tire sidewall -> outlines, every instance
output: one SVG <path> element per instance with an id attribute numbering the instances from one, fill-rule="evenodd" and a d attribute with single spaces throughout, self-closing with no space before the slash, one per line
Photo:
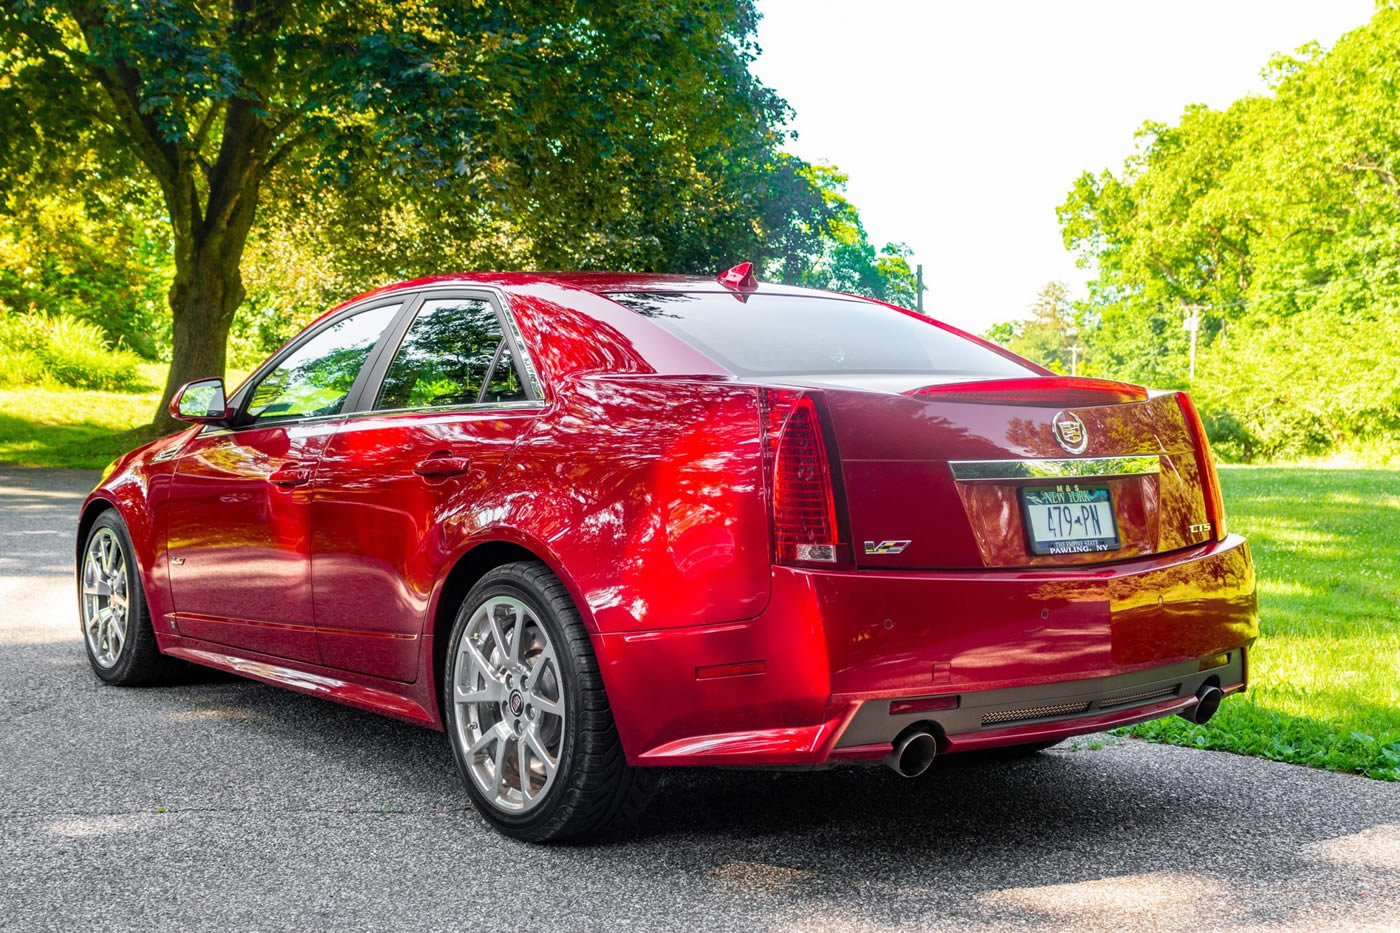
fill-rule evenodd
<path id="1" fill-rule="evenodd" d="M 477 811 L 490 821 L 507 830 L 525 832 L 549 822 L 556 814 L 568 790 L 573 773 L 581 702 L 579 676 L 563 624 L 549 604 L 529 584 L 492 571 L 470 591 L 458 612 L 449 639 L 442 683 L 443 719 L 458 772 Z M 524 602 L 546 630 L 554 648 L 565 703 L 564 730 L 556 776 L 544 800 L 522 814 L 500 810 L 482 793 L 471 774 L 459 733 L 458 709 L 453 699 L 460 641 L 473 614 L 484 601 L 497 596 L 509 596 Z"/>
<path id="2" fill-rule="evenodd" d="M 123 521 L 113 510 L 107 510 L 94 521 L 85 540 L 78 568 L 77 579 L 80 630 L 86 655 L 95 674 L 104 681 L 111 683 L 124 682 L 130 674 L 136 657 L 139 630 L 146 622 L 146 605 L 143 586 L 133 544 Z M 117 662 L 109 668 L 103 668 L 94 657 L 88 637 L 83 594 L 83 580 L 88 551 L 96 534 L 103 528 L 113 531 L 122 550 L 127 581 L 128 603 L 127 632 Z"/>

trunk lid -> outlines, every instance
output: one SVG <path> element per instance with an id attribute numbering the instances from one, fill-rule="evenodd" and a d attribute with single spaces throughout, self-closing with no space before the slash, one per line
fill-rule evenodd
<path id="1" fill-rule="evenodd" d="M 1087 565 L 1167 552 L 1212 540 L 1195 439 L 1174 393 L 1130 396 L 1105 404 L 1077 404 L 1121 397 L 1075 389 L 1073 380 L 1060 380 L 1060 396 L 1005 392 L 1006 402 L 968 401 L 955 393 L 895 394 L 890 386 L 813 380 L 812 387 L 821 389 L 826 419 L 838 455 L 840 490 L 857 567 L 899 569 L 1022 568 Z M 1091 529 L 1111 516 L 1100 537 L 1090 542 L 1061 540 L 1046 546 L 1044 537 L 1073 537 L 1075 525 Z M 1116 541 L 1105 540 L 1116 528 Z"/>

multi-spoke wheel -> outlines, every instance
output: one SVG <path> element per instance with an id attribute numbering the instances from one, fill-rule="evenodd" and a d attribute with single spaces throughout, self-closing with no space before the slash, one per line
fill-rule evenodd
<path id="1" fill-rule="evenodd" d="M 469 774 L 479 790 L 502 810 L 524 811 L 537 804 L 548 792 L 557 774 L 563 743 L 566 706 L 557 652 L 546 630 L 528 605 L 514 596 L 492 596 L 474 610 L 459 640 L 453 694 L 460 740 L 464 747 Z"/>
<path id="2" fill-rule="evenodd" d="M 443 713 L 459 770 L 478 810 L 499 829 L 517 838 L 533 841 L 559 839 L 610 829 L 636 818 L 656 787 L 653 773 L 627 766 L 585 628 L 561 583 L 541 563 L 517 563 L 499 567 L 484 576 L 463 601 L 450 637 L 443 680 Z"/>
<path id="3" fill-rule="evenodd" d="M 156 645 L 133 548 L 125 526 L 116 512 L 110 510 L 101 514 L 89 528 L 79 562 L 78 577 L 81 622 L 87 654 L 94 670 L 101 679 L 114 684 L 133 685 L 166 679 L 179 664 L 160 654 Z"/>
<path id="4" fill-rule="evenodd" d="M 83 622 L 90 654 L 95 664 L 106 670 L 115 666 L 126 643 L 130 605 L 127 583 L 127 560 L 114 531 L 106 526 L 95 529 L 89 541 L 82 569 L 82 588 Z"/>

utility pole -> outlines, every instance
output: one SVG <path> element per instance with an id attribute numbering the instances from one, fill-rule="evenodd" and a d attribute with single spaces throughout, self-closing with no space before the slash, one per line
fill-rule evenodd
<path id="1" fill-rule="evenodd" d="M 923 299 L 923 269 L 922 264 L 916 264 L 916 309 L 920 314 L 924 314 Z"/>
<path id="2" fill-rule="evenodd" d="M 1188 304 L 1184 306 L 1188 314 L 1183 326 L 1190 332 L 1190 350 L 1189 373 L 1188 381 L 1194 382 L 1196 362 L 1198 333 L 1200 329 L 1200 312 L 1204 306 L 1197 304 Z"/>

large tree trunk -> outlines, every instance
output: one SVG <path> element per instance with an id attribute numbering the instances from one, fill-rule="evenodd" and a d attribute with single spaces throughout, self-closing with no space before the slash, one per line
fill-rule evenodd
<path id="1" fill-rule="evenodd" d="M 161 188 L 171 221 L 176 275 L 169 293 L 173 332 L 172 366 L 152 423 L 157 429 L 172 430 L 180 425 L 168 413 L 169 400 L 181 385 L 193 379 L 225 375 L 227 337 L 236 310 L 245 295 L 239 267 L 256 209 L 260 185 L 276 156 L 270 150 L 277 135 L 291 124 L 284 120 L 276 130 L 263 121 L 266 114 L 255 94 L 244 91 L 226 101 L 211 101 L 198 125 L 187 135 L 172 136 L 143 104 L 143 78 L 131 62 L 117 57 L 106 60 L 94 58 L 87 67 L 112 104 L 109 125 L 127 142 Z M 270 4 L 255 17 L 252 0 L 232 0 L 233 32 L 239 34 L 258 28 L 273 30 L 275 17 L 291 7 L 287 4 Z M 101 4 L 79 4 L 71 11 L 90 49 L 103 48 L 104 11 Z M 222 131 L 216 156 L 209 162 L 200 150 L 222 115 Z"/>
<path id="2" fill-rule="evenodd" d="M 272 133 L 258 120 L 245 100 L 229 104 L 219 156 L 207 174 L 208 194 L 205 204 L 201 205 L 192 156 L 177 152 L 176 180 L 166 191 L 172 224 L 176 273 L 169 294 L 173 331 L 172 364 L 153 422 L 158 429 L 173 430 L 179 425 L 168 413 L 169 401 L 180 386 L 193 379 L 225 376 L 227 340 L 233 318 L 245 294 L 240 266 L 255 213 L 265 166 L 265 151 Z"/>
<path id="3" fill-rule="evenodd" d="M 241 241 L 236 251 L 207 249 L 194 251 L 193 268 L 186 274 L 178 273 L 168 295 L 172 313 L 172 362 L 165 387 L 154 417 L 154 425 L 161 430 L 173 430 L 180 425 L 169 414 L 169 402 L 180 385 L 195 379 L 225 376 L 228 336 L 234 315 L 244 296 L 239 263 L 243 247 Z"/>

